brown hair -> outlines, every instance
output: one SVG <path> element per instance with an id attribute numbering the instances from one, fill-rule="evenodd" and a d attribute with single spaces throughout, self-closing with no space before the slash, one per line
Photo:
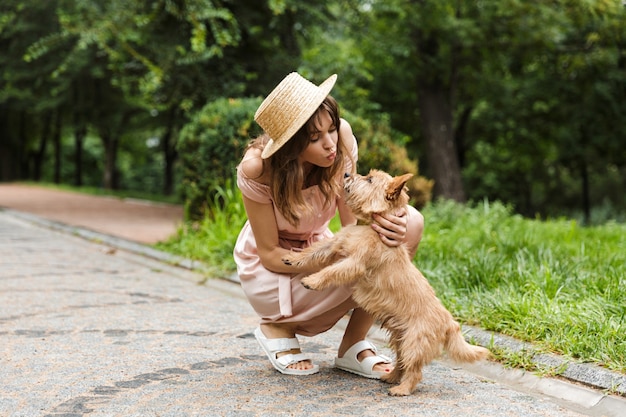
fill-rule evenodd
<path id="1" fill-rule="evenodd" d="M 332 166 L 326 168 L 314 166 L 306 178 L 301 165 L 298 160 L 299 155 L 306 149 L 315 130 L 315 123 L 319 120 L 321 112 L 326 111 L 330 116 L 334 125 L 339 133 L 340 122 L 339 107 L 334 98 L 327 96 L 318 109 L 308 121 L 277 151 L 267 159 L 270 166 L 270 175 L 269 184 L 273 200 L 280 213 L 294 226 L 298 226 L 302 213 L 310 212 L 314 209 L 307 204 L 303 197 L 302 189 L 314 185 L 318 185 L 325 200 L 325 207 L 341 193 L 342 185 L 341 178 L 343 177 L 346 161 L 345 157 L 352 159 L 351 153 L 346 148 L 343 139 L 339 134 L 335 161 Z M 264 134 L 252 141 L 250 146 L 262 149 L 269 140 L 268 136 Z"/>

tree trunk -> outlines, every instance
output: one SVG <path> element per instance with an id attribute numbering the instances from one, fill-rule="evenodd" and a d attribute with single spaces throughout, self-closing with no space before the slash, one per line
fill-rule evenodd
<path id="1" fill-rule="evenodd" d="M 83 186 L 82 173 L 82 157 L 83 151 L 84 139 L 86 135 L 86 127 L 83 125 L 75 125 L 74 136 L 75 147 L 74 156 L 74 184 L 77 186 Z"/>
<path id="2" fill-rule="evenodd" d="M 39 145 L 37 150 L 34 155 L 33 178 L 36 182 L 41 180 L 43 163 L 48 140 L 50 136 L 52 127 L 51 128 L 52 121 L 53 111 L 47 111 L 44 117 L 42 130 Z"/>
<path id="3" fill-rule="evenodd" d="M 0 181 L 9 181 L 13 180 L 13 174 L 14 168 L 13 164 L 14 146 L 13 133 L 10 129 L 8 124 L 9 118 L 9 111 L 8 106 L 0 105 Z"/>
<path id="4" fill-rule="evenodd" d="M 108 127 L 100 128 L 100 134 L 103 144 L 105 152 L 105 167 L 103 175 L 103 185 L 105 189 L 111 190 L 115 190 L 119 188 L 119 181 L 117 167 L 117 156 L 119 145 L 119 138 L 125 130 L 127 124 L 134 113 L 134 111 L 130 110 L 123 113 L 119 122 L 115 123 L 115 129 Z"/>
<path id="5" fill-rule="evenodd" d="M 472 106 L 467 106 L 469 107 L 464 108 L 460 115 L 458 119 L 457 126 L 454 134 L 458 157 L 459 166 L 462 170 L 466 163 L 467 141 L 467 131 L 471 114 L 473 110 Z"/>
<path id="6" fill-rule="evenodd" d="M 435 181 L 434 190 L 434 196 L 454 200 L 460 202 L 466 202 L 466 197 L 462 182 L 457 148 L 455 142 L 453 120 L 453 110 L 449 98 L 449 92 L 443 88 L 439 88 L 429 85 L 420 85 L 418 90 L 422 130 L 427 146 L 427 156 L 430 173 Z"/>
<path id="7" fill-rule="evenodd" d="M 169 112 L 168 123 L 165 133 L 162 138 L 163 144 L 164 159 L 165 163 L 164 170 L 164 184 L 163 193 L 166 195 L 172 195 L 174 191 L 174 164 L 177 157 L 176 146 L 176 136 L 174 133 L 176 126 L 176 111 L 173 107 Z"/>
<path id="8" fill-rule="evenodd" d="M 53 129 L 52 137 L 54 152 L 54 171 L 53 175 L 54 183 L 59 184 L 61 183 L 61 171 L 62 157 L 61 134 L 61 112 L 59 109 L 56 113 Z"/>
<path id="9" fill-rule="evenodd" d="M 115 175 L 116 167 L 116 160 L 118 145 L 118 141 L 116 136 L 112 134 L 110 129 L 103 129 L 101 133 L 101 139 L 102 139 L 105 152 L 105 163 L 103 175 L 103 188 L 109 190 L 117 189 L 116 173 Z"/>
<path id="10" fill-rule="evenodd" d="M 28 142 L 27 127 L 26 129 L 27 121 L 27 115 L 25 111 L 20 111 L 19 114 L 18 141 L 18 146 L 17 159 L 18 163 L 17 179 L 32 179 L 29 163 Z"/>
<path id="11" fill-rule="evenodd" d="M 420 112 L 422 134 L 426 141 L 428 167 L 431 175 L 435 182 L 433 192 L 434 197 L 449 199 L 459 202 L 466 202 L 466 197 L 461 176 L 459 157 L 459 151 L 456 144 L 454 120 L 454 101 L 457 79 L 457 72 L 455 60 L 455 55 L 458 45 L 447 45 L 452 47 L 450 58 L 450 71 L 446 73 L 436 70 L 428 71 L 415 80 L 418 96 L 418 105 Z M 441 57 L 442 51 L 442 40 L 433 32 L 423 32 L 423 28 L 413 25 L 410 29 L 412 38 L 416 49 L 415 53 L 420 59 Z M 424 0 L 410 0 L 414 7 L 421 7 Z M 462 129 L 459 133 L 463 134 Z"/>

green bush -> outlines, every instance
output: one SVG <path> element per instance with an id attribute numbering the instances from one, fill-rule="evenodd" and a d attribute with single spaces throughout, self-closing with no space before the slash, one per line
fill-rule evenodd
<path id="1" fill-rule="evenodd" d="M 181 191 L 185 206 L 185 215 L 188 220 L 202 220 L 214 198 L 215 191 L 224 185 L 235 176 L 235 169 L 249 140 L 261 133 L 261 129 L 253 120 L 254 113 L 260 104 L 262 99 L 219 99 L 202 108 L 181 131 L 178 147 L 182 169 L 182 180 Z M 377 120 L 368 120 L 348 113 L 344 116 L 350 123 L 359 141 L 359 172 L 364 173 L 373 168 L 385 170 L 393 175 L 409 172 L 417 174 L 408 184 L 413 204 L 420 208 L 430 201 L 433 182 L 417 175 L 418 169 L 417 162 L 409 158 L 404 146 L 408 138 L 399 135 L 392 130 L 387 119 L 383 117 Z"/>
<path id="2" fill-rule="evenodd" d="M 183 173 L 181 191 L 185 206 L 185 215 L 188 220 L 198 220 L 203 218 L 210 202 L 214 201 L 215 190 L 225 185 L 227 181 L 234 179 L 236 166 L 240 160 L 244 149 L 250 139 L 260 134 L 260 129 L 253 119 L 254 113 L 262 101 L 258 98 L 246 99 L 219 99 L 204 106 L 181 131 L 178 148 Z"/>

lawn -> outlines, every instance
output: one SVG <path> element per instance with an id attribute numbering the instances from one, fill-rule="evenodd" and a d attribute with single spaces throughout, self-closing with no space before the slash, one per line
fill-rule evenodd
<path id="1" fill-rule="evenodd" d="M 626 373 L 626 232 L 626 225 L 614 223 L 591 227 L 582 227 L 572 220 L 562 219 L 543 221 L 522 218 L 500 203 L 485 203 L 473 205 L 461 205 L 450 202 L 437 202 L 424 209 L 426 228 L 415 262 L 429 280 L 446 306 L 462 322 L 531 342 L 540 350 L 557 353 L 574 360 L 596 363 L 612 370 Z M 237 190 L 231 185 L 220 190 L 212 208 L 212 216 L 199 223 L 186 225 L 168 242 L 160 244 L 159 248 L 183 256 L 201 260 L 223 271 L 234 271 L 232 250 L 239 229 L 245 220 L 245 212 Z"/>

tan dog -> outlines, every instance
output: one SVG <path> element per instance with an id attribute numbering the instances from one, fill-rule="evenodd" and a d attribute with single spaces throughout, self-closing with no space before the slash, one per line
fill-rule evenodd
<path id="1" fill-rule="evenodd" d="M 434 291 L 422 274 L 412 263 L 405 246 L 391 247 L 384 244 L 369 224 L 373 213 L 393 212 L 409 203 L 405 185 L 412 173 L 393 178 L 383 171 L 373 170 L 366 176 L 346 174 L 344 190 L 346 202 L 359 221 L 359 225 L 344 227 L 331 239 L 321 241 L 300 252 L 294 252 L 282 259 L 286 264 L 320 268 L 324 269 L 303 279 L 302 284 L 308 288 L 317 290 L 332 286 L 353 284 L 353 298 L 357 304 L 374 316 L 389 333 L 389 343 L 396 356 L 395 370 L 381 378 L 385 382 L 400 384 L 390 389 L 390 395 L 402 396 L 411 394 L 422 378 L 422 367 L 441 355 L 444 348 L 452 359 L 462 362 L 473 362 L 487 357 L 491 354 L 487 349 L 466 343 L 458 324 L 436 296 Z"/>

